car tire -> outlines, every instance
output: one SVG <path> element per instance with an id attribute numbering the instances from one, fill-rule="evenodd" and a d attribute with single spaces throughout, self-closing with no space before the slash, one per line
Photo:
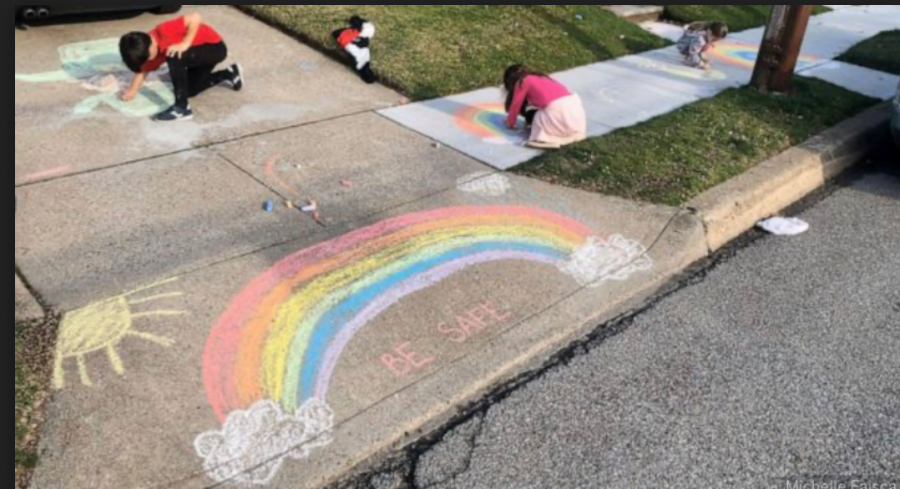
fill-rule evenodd
<path id="1" fill-rule="evenodd" d="M 156 14 L 165 15 L 172 14 L 176 13 L 180 11 L 183 5 L 162 5 L 152 11 Z"/>

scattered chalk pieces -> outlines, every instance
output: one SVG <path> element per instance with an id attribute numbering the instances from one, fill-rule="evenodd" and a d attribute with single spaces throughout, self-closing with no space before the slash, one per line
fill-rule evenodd
<path id="1" fill-rule="evenodd" d="M 266 200 L 263 205 L 263 209 L 265 212 L 270 213 L 274 211 L 274 202 L 271 200 Z"/>
<path id="2" fill-rule="evenodd" d="M 312 200 L 309 200 L 307 205 L 301 208 L 302 212 L 307 213 L 314 213 L 318 210 L 318 206 L 316 201 Z"/>
<path id="3" fill-rule="evenodd" d="M 351 182 L 346 180 L 342 180 L 344 181 L 341 181 L 341 186 L 346 189 L 352 189 L 354 188 L 354 184 Z"/>

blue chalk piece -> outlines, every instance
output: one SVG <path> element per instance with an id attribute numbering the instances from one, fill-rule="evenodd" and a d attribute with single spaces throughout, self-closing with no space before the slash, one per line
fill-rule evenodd
<path id="1" fill-rule="evenodd" d="M 273 212 L 274 208 L 274 204 L 272 200 L 269 200 L 264 203 L 263 208 L 265 212 Z"/>

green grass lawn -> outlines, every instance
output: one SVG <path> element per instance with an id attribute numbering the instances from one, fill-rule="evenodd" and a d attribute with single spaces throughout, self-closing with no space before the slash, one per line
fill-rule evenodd
<path id="1" fill-rule="evenodd" d="M 513 5 L 358 5 L 244 5 L 244 10 L 295 35 L 309 44 L 330 52 L 341 53 L 331 37 L 332 30 L 343 27 L 352 14 L 362 15 L 376 24 L 378 30 L 373 43 L 373 66 L 386 84 L 417 100 L 453 94 L 500 84 L 503 70 L 511 63 L 526 63 L 541 71 L 553 72 L 646 50 L 664 47 L 668 43 L 596 6 L 548 5 L 525 6 Z"/>
<path id="2" fill-rule="evenodd" d="M 38 459 L 36 449 L 36 428 L 40 420 L 39 411 L 46 394 L 49 381 L 52 359 L 52 347 L 54 340 L 55 324 L 52 320 L 44 323 L 16 324 L 15 331 L 15 487 L 19 489 L 23 488 L 29 472 L 36 466 Z"/>
<path id="3" fill-rule="evenodd" d="M 736 32 L 765 25 L 771 13 L 772 5 L 666 5 L 666 17 L 670 20 L 685 24 L 701 20 L 720 21 L 728 24 L 732 32 Z M 815 12 L 817 14 L 829 11 L 827 7 L 817 5 Z"/>
<path id="4" fill-rule="evenodd" d="M 876 101 L 822 81 L 798 78 L 796 84 L 797 94 L 789 97 L 763 96 L 749 88 L 733 89 L 642 124 L 545 154 L 514 170 L 520 174 L 534 177 L 556 184 L 648 202 L 680 206 L 703 192 L 747 170 L 771 157 L 876 103 Z"/>
<path id="5" fill-rule="evenodd" d="M 880 34 L 859 44 L 840 57 L 838 60 L 877 70 L 900 75 L 900 29 Z"/>

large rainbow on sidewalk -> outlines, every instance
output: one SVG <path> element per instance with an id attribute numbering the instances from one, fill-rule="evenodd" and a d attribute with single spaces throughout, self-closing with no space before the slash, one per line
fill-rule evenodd
<path id="1" fill-rule="evenodd" d="M 224 422 L 229 414 L 265 400 L 276 401 L 286 413 L 295 412 L 311 399 L 326 401 L 331 381 L 341 355 L 353 338 L 379 315 L 409 295 L 428 288 L 469 267 L 494 261 L 515 260 L 553 266 L 565 272 L 562 264 L 599 240 L 590 229 L 566 216 L 529 207 L 459 207 L 399 216 L 291 255 L 254 280 L 234 301 L 217 323 L 207 343 L 203 359 L 204 379 L 209 401 L 219 419 Z"/>

